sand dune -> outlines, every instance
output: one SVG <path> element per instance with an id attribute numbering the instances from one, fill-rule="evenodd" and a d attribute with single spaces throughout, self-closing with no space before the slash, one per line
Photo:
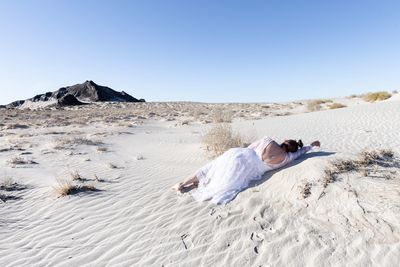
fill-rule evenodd
<path id="1" fill-rule="evenodd" d="M 240 194 L 227 205 L 215 206 L 206 202 L 197 204 L 188 193 L 177 194 L 170 190 L 171 186 L 192 173 L 208 161 L 201 144 L 201 136 L 212 124 L 203 124 L 205 114 L 187 124 L 175 124 L 190 117 L 183 111 L 185 104 L 171 104 L 175 110 L 180 105 L 179 115 L 173 116 L 167 104 L 159 104 L 160 110 L 152 112 L 159 114 L 161 109 L 168 115 L 153 116 L 149 119 L 138 119 L 144 113 L 129 117 L 121 110 L 121 114 L 93 111 L 99 116 L 74 117 L 74 109 L 55 112 L 44 120 L 39 120 L 46 111 L 38 111 L 28 116 L 24 111 L 18 111 L 13 122 L 27 127 L 10 126 L 10 120 L 4 120 L 0 136 L 0 178 L 11 177 L 23 189 L 0 192 L 13 198 L 0 203 L 0 255 L 2 266 L 278 266 L 397 266 L 400 261 L 400 180 L 398 158 L 393 159 L 391 167 L 378 167 L 366 176 L 359 172 L 343 173 L 338 179 L 324 187 L 324 171 L 334 159 L 354 159 L 364 149 L 390 148 L 400 157 L 400 102 L 393 100 L 373 104 L 351 105 L 347 108 L 305 113 L 304 106 L 294 104 L 289 116 L 263 115 L 233 118 L 233 128 L 245 134 L 250 133 L 258 137 L 268 135 L 279 141 L 285 138 L 302 138 L 305 143 L 318 139 L 322 142 L 321 150 L 312 152 L 285 168 L 265 174 L 262 180 Z M 65 197 L 58 197 L 53 187 L 57 186 L 57 178 L 68 178 L 73 171 L 78 171 L 84 180 L 75 183 L 95 185 L 98 191 L 80 193 Z M 11 165 L 8 160 L 18 156 L 38 163 Z M 254 114 L 263 109 L 259 103 L 257 108 L 243 107 L 244 113 Z M 148 107 L 152 103 L 140 103 L 141 107 Z M 82 107 L 76 111 L 84 110 L 90 107 Z M 160 119 L 175 117 L 170 121 Z"/>

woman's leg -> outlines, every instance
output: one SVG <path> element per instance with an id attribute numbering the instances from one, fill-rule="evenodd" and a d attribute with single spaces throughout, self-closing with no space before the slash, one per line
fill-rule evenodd
<path id="1" fill-rule="evenodd" d="M 190 177 L 186 180 L 183 182 L 178 183 L 171 188 L 175 190 L 177 191 L 181 191 L 184 187 L 191 186 L 197 187 L 199 182 L 198 178 L 194 175 L 195 176 Z"/>
<path id="2" fill-rule="evenodd" d="M 177 191 L 180 191 L 186 187 L 187 186 L 189 186 L 198 187 L 199 181 L 199 179 L 203 181 L 204 182 L 207 175 L 213 163 L 213 161 L 211 161 L 196 171 L 194 175 L 189 177 L 189 178 L 182 182 L 178 183 L 171 188 Z"/>

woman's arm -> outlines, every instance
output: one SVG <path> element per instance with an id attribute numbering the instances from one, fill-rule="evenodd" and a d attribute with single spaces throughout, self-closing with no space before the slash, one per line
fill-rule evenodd
<path id="1" fill-rule="evenodd" d="M 311 150 L 312 150 L 313 147 L 310 145 L 306 146 L 305 146 L 299 149 L 295 152 L 288 152 L 287 155 L 287 163 L 288 163 L 296 159 L 302 155 L 306 153 Z"/>
<path id="2" fill-rule="evenodd" d="M 298 151 L 294 152 L 293 153 L 289 152 L 287 158 L 288 158 L 286 163 L 288 163 L 296 159 L 302 155 L 313 149 L 315 147 L 320 147 L 320 143 L 319 141 L 315 141 L 310 144 L 310 145 L 302 147 Z"/>

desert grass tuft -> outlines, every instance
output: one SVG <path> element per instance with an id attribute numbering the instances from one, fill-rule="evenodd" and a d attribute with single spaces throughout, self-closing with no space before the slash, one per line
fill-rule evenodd
<path id="1" fill-rule="evenodd" d="M 345 98 L 351 98 L 349 99 L 353 98 L 357 98 L 360 97 L 360 96 L 356 94 L 353 94 Z"/>
<path id="2" fill-rule="evenodd" d="M 4 126 L 4 129 L 26 129 L 30 127 L 27 125 L 20 124 L 16 123 L 12 123 L 10 124 L 6 124 L 8 125 Z"/>
<path id="3" fill-rule="evenodd" d="M 4 178 L 0 183 L 0 190 L 7 191 L 18 191 L 23 190 L 27 188 L 27 186 L 25 185 L 20 184 L 15 181 L 10 177 L 6 177 L 8 178 Z"/>
<path id="4" fill-rule="evenodd" d="M 75 186 L 71 181 L 58 179 L 57 181 L 57 185 L 54 188 L 55 192 L 56 190 L 57 195 L 62 196 L 66 196 L 72 194 L 72 193 L 75 188 Z"/>
<path id="5" fill-rule="evenodd" d="M 394 153 L 392 150 L 388 149 L 381 149 L 379 150 L 366 150 L 361 152 L 359 156 L 358 162 L 361 166 L 366 167 L 370 165 L 377 165 L 386 166 L 388 162 L 394 159 Z"/>
<path id="6" fill-rule="evenodd" d="M 328 104 L 329 109 L 335 109 L 347 107 L 346 105 L 339 103 L 333 103 L 329 105 Z"/>
<path id="7" fill-rule="evenodd" d="M 100 152 L 107 152 L 108 150 L 108 148 L 106 147 L 97 147 L 97 151 Z"/>
<path id="8" fill-rule="evenodd" d="M 4 177 L 3 181 L 0 182 L 0 190 L 4 190 L 7 191 L 12 190 L 12 189 L 16 183 L 15 183 L 13 179 L 9 177 L 5 178 Z"/>
<path id="9" fill-rule="evenodd" d="M 17 156 L 14 157 L 8 160 L 8 163 L 11 165 L 18 165 L 27 164 L 27 160 L 24 158 Z"/>
<path id="10" fill-rule="evenodd" d="M 381 92 L 368 93 L 363 96 L 363 99 L 368 102 L 372 102 L 381 101 L 390 98 L 392 95 L 389 93 L 385 91 L 379 91 Z"/>
<path id="11" fill-rule="evenodd" d="M 54 188 L 55 191 L 59 197 L 62 197 L 79 193 L 84 192 L 90 192 L 97 191 L 97 189 L 93 184 L 89 185 L 83 184 L 85 185 L 78 185 L 73 183 L 72 181 L 63 179 L 57 179 L 57 184 Z"/>
<path id="12" fill-rule="evenodd" d="M 322 109 L 322 104 L 332 103 L 333 101 L 329 99 L 317 99 L 308 102 L 306 107 L 308 111 L 317 111 Z"/>
<path id="13" fill-rule="evenodd" d="M 67 148 L 73 146 L 81 145 L 96 146 L 102 145 L 104 144 L 102 141 L 90 139 L 86 137 L 73 137 L 75 138 L 57 139 L 56 140 L 54 145 L 54 149 L 59 150 Z"/>
<path id="14" fill-rule="evenodd" d="M 18 165 L 37 164 L 39 164 L 38 163 L 32 160 L 24 158 L 19 156 L 15 156 L 8 160 L 7 162 L 10 166 L 14 167 Z"/>

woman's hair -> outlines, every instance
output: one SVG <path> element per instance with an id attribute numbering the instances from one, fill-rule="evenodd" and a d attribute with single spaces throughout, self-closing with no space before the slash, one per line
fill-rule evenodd
<path id="1" fill-rule="evenodd" d="M 297 151 L 298 149 L 303 147 L 303 143 L 302 140 L 294 141 L 296 140 L 285 140 L 281 145 L 282 148 L 287 152 L 292 152 L 292 153 Z"/>

